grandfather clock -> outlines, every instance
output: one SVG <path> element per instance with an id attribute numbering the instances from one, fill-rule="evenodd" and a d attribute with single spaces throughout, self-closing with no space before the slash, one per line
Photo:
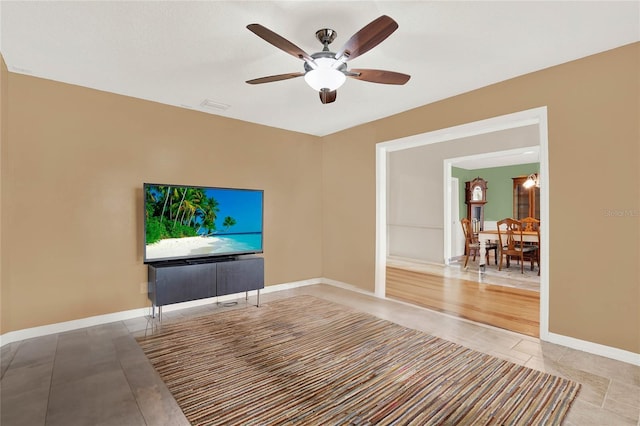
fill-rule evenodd
<path id="1" fill-rule="evenodd" d="M 486 201 L 487 182 L 483 179 L 478 177 L 471 181 L 465 182 L 465 201 L 467 205 L 467 218 L 471 221 L 474 233 L 484 230 L 484 208 Z"/>

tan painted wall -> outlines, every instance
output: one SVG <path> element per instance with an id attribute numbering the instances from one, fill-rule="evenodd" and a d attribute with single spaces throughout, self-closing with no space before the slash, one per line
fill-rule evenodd
<path id="1" fill-rule="evenodd" d="M 3 305 L 3 332 L 148 306 L 146 295 L 140 293 L 140 286 L 146 286 L 146 268 L 142 262 L 142 182 L 189 184 L 264 189 L 265 209 L 265 277 L 267 285 L 321 277 L 321 142 L 319 138 L 46 80 L 9 73 L 7 160 L 2 170 L 3 191 L 3 267 L 11 265 L 2 282 L 2 294 L 10 294 L 10 303 Z"/>
<path id="2" fill-rule="evenodd" d="M 549 109 L 550 216 L 552 221 L 550 252 L 550 324 L 551 332 L 640 353 L 640 319 L 639 220 L 640 200 L 639 149 L 640 43 L 631 45 L 487 87 L 322 138 L 312 137 L 44 80 L 9 73 L 7 89 L 3 89 L 2 113 L 10 125 L 3 135 L 2 168 L 2 332 L 146 306 L 147 300 L 139 291 L 146 278 L 141 249 L 142 182 L 146 181 L 265 188 L 265 247 L 267 285 L 323 276 L 374 290 L 375 211 L 375 143 L 546 105 Z M 589 186 L 577 186 L 578 176 L 592 176 Z M 612 216 L 612 212 L 632 212 L 627 216 Z"/>
<path id="3" fill-rule="evenodd" d="M 325 137 L 323 147 L 323 272 L 325 277 L 350 283 L 370 291 L 374 289 L 375 242 L 375 144 L 404 137 L 542 106 L 548 106 L 549 140 L 550 252 L 550 332 L 633 352 L 640 353 L 640 153 L 640 42 L 510 80 Z M 579 185 L 583 177 L 588 177 L 587 185 Z"/>

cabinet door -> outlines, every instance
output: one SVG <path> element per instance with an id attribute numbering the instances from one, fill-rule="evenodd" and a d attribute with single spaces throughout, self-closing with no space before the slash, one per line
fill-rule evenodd
<path id="1" fill-rule="evenodd" d="M 539 205 L 540 187 L 525 188 L 522 184 L 526 181 L 527 177 L 519 177 L 517 178 L 513 178 L 513 218 L 518 220 L 528 217 L 540 219 L 540 207 Z"/>
<path id="2" fill-rule="evenodd" d="M 162 306 L 168 304 L 189 301 L 216 296 L 216 263 L 200 264 L 162 267 L 156 268 L 155 274 L 156 284 L 156 306 Z"/>
<path id="3" fill-rule="evenodd" d="M 237 293 L 264 288 L 264 258 L 252 258 L 250 259 L 242 259 L 218 264 L 217 277 L 217 296 Z"/>

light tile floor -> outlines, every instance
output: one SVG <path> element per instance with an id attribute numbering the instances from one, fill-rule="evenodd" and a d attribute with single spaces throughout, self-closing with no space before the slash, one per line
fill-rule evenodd
<path id="1" fill-rule="evenodd" d="M 143 317 L 12 343 L 2 347 L 0 425 L 5 426 L 36 425 L 188 425 L 177 404 L 133 338 L 152 330 L 156 323 Z M 425 309 L 327 285 L 315 285 L 289 290 L 263 294 L 260 299 L 262 303 L 302 294 L 309 294 L 352 307 L 411 328 L 417 329 L 516 363 L 573 379 L 584 385 L 571 409 L 565 424 L 572 426 L 606 425 L 617 426 L 629 425 L 640 426 L 640 367 L 543 342 L 537 339 L 455 318 Z M 165 323 L 203 314 L 231 309 L 256 309 L 241 298 L 237 306 L 225 307 L 210 305 L 164 313 Z"/>

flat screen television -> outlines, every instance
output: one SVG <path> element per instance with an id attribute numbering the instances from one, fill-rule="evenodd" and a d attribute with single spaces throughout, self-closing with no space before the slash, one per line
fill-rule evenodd
<path id="1" fill-rule="evenodd" d="M 263 252 L 263 190 L 144 183 L 144 263 L 149 263 L 178 260 L 202 259 L 212 257 L 226 257 Z"/>

